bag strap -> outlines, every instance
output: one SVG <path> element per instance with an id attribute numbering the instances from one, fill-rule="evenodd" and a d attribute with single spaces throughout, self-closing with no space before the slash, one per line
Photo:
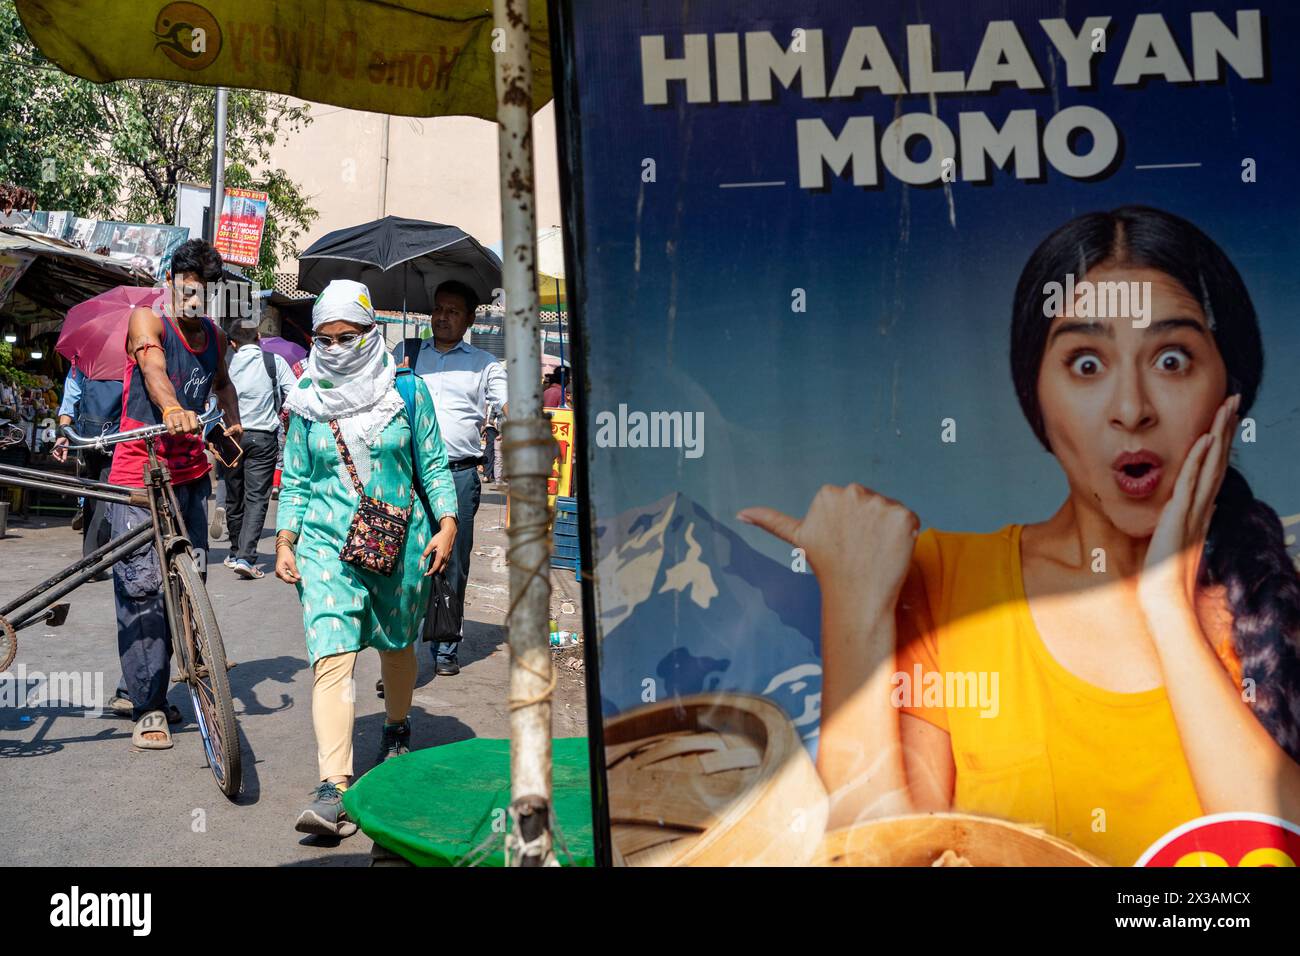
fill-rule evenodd
<path id="1" fill-rule="evenodd" d="M 415 416 L 416 376 L 410 368 L 398 368 L 394 383 L 405 404 L 411 438 L 412 468 L 412 487 L 425 509 L 431 528 L 437 522 L 421 480 L 415 426 Z"/>
<path id="2" fill-rule="evenodd" d="M 330 419 L 329 424 L 335 438 L 339 454 L 345 465 L 359 497 L 365 497 L 364 488 L 358 478 L 352 458 L 349 452 L 336 419 Z"/>
<path id="3" fill-rule="evenodd" d="M 272 394 L 276 416 L 280 416 L 282 405 L 282 396 L 278 384 L 274 354 L 260 349 L 265 370 L 270 380 Z"/>
<path id="4" fill-rule="evenodd" d="M 410 369 L 414 371 L 419 352 L 421 350 L 424 340 L 417 337 L 403 339 L 403 357 L 408 363 Z"/>

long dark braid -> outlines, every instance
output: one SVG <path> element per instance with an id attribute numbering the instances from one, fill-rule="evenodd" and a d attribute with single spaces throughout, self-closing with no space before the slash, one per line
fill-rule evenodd
<path id="1" fill-rule="evenodd" d="M 1300 580 L 1286 550 L 1282 525 L 1274 509 L 1255 497 L 1244 477 L 1234 468 L 1228 468 L 1219 493 L 1198 578 L 1198 585 L 1224 585 L 1233 618 L 1233 645 L 1242 667 L 1243 680 L 1253 681 L 1253 712 L 1279 745 L 1300 762 L 1300 650 L 1295 639 L 1300 630 Z"/>
<path id="2" fill-rule="evenodd" d="M 1080 280 L 1087 270 L 1106 260 L 1156 269 L 1179 282 L 1202 306 L 1227 369 L 1229 394 L 1241 394 L 1240 414 L 1244 417 L 1255 400 L 1263 370 L 1263 352 L 1257 317 L 1247 289 L 1235 267 L 1219 247 L 1191 222 L 1162 210 L 1129 205 L 1109 213 L 1089 213 L 1073 219 L 1048 236 L 1029 258 L 1017 286 L 1013 308 L 1010 351 L 1013 380 L 1022 409 L 1040 442 L 1050 450 L 1038 401 L 1037 383 L 1050 323 L 1043 318 L 1043 288 L 1049 282 L 1061 282 L 1071 272 Z M 1295 761 L 1300 759 L 1300 578 L 1286 550 L 1282 525 L 1274 509 L 1255 498 L 1246 480 L 1235 468 L 1229 468 L 1218 496 L 1198 577 L 1198 586 L 1223 585 L 1233 619 L 1232 640 L 1245 680 L 1253 682 L 1252 711 L 1271 736 Z"/>

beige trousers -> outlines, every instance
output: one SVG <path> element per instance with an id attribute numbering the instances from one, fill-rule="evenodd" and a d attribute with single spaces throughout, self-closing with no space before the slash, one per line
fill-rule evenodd
<path id="1" fill-rule="evenodd" d="M 349 652 L 320 658 L 313 667 L 312 716 L 317 743 L 320 780 L 350 778 L 353 773 L 353 750 L 352 741 L 355 711 L 356 689 L 353 675 L 357 653 Z M 418 672 L 415 642 L 400 651 L 379 652 L 384 690 L 385 713 L 388 723 L 399 723 L 408 716 Z"/>

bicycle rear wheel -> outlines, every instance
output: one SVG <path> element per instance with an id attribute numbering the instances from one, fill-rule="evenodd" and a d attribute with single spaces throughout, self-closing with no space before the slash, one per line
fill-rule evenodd
<path id="1" fill-rule="evenodd" d="M 15 630 L 5 617 L 0 616 L 0 672 L 7 671 L 17 653 L 17 635 Z"/>
<path id="2" fill-rule="evenodd" d="M 231 799 L 239 793 L 241 782 L 240 750 L 236 722 L 228 680 L 226 655 L 216 619 L 204 583 L 189 554 L 180 554 L 173 558 L 171 567 L 178 585 L 176 593 L 178 622 L 182 632 L 178 640 L 188 678 L 187 682 L 210 768 L 222 793 Z"/>

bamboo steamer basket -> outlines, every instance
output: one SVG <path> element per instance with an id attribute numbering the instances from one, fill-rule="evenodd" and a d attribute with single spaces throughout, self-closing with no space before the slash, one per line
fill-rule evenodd
<path id="1" fill-rule="evenodd" d="M 852 867 L 932 867 L 948 849 L 974 867 L 1091 867 L 1108 865 L 1070 843 L 1035 828 L 997 819 L 957 813 L 937 813 L 882 818 L 827 832 L 811 862 L 812 866 Z"/>
<path id="2" fill-rule="evenodd" d="M 623 713 L 603 724 L 614 861 L 631 866 L 744 865 L 805 865 L 818 848 L 828 813 L 827 795 L 794 726 L 778 706 L 762 698 L 749 695 L 714 693 L 674 699 Z"/>

